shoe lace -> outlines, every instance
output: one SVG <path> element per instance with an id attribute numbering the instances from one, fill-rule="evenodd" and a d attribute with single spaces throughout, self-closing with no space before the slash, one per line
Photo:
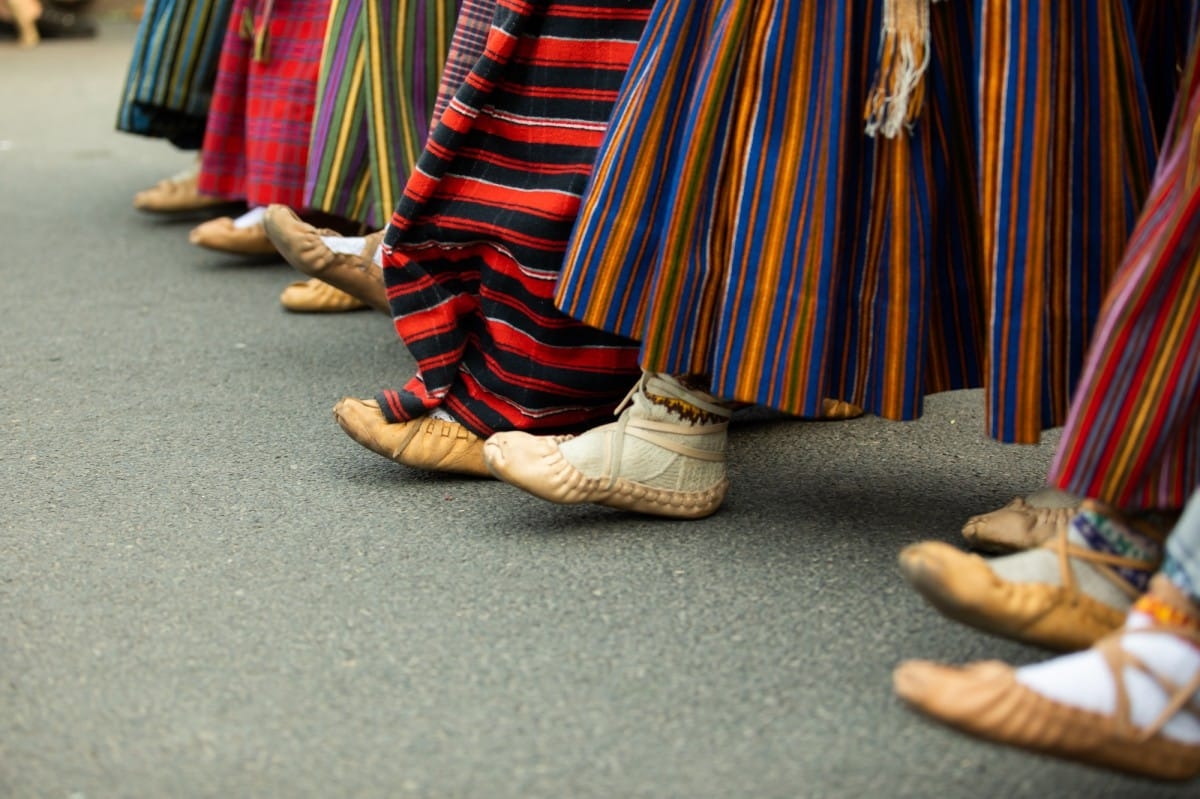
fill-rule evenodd
<path id="1" fill-rule="evenodd" d="M 676 423 L 632 418 L 636 395 L 644 393 L 650 374 L 644 372 L 613 412 L 618 417 L 611 429 L 606 452 L 607 489 L 612 490 L 619 476 L 624 450 L 624 442 L 627 435 L 686 457 L 712 462 L 724 461 L 725 452 L 692 447 L 658 434 L 667 432 L 674 436 L 685 435 L 708 435 L 727 429 L 728 421 L 694 426 Z M 724 411 L 718 407 L 712 406 L 716 411 Z"/>
<path id="2" fill-rule="evenodd" d="M 1129 634 L 1163 634 L 1181 638 L 1200 649 L 1200 634 L 1186 628 L 1156 625 L 1119 631 L 1101 640 L 1096 646 L 1111 672 L 1116 689 L 1116 720 L 1126 734 L 1141 742 L 1147 741 L 1159 732 L 1173 716 L 1186 708 L 1193 714 L 1200 716 L 1200 702 L 1196 698 L 1200 690 L 1200 670 L 1185 684 L 1177 684 L 1148 667 L 1144 661 L 1121 645 L 1122 637 Z M 1150 725 L 1137 732 L 1131 718 L 1129 698 L 1123 673 L 1128 668 L 1135 669 L 1151 679 L 1170 697 L 1165 707 Z"/>
<path id="3" fill-rule="evenodd" d="M 1071 543 L 1068 536 L 1069 526 L 1065 519 L 1056 523 L 1058 528 L 1055 537 L 1043 544 L 1043 548 L 1051 549 L 1057 554 L 1061 579 L 1063 587 L 1073 592 L 1077 590 L 1074 572 L 1071 566 L 1071 560 L 1076 559 L 1085 562 L 1094 567 L 1097 572 L 1112 583 L 1134 601 L 1144 593 L 1113 571 L 1115 568 L 1152 572 L 1157 568 L 1158 562 L 1147 561 L 1101 552 Z"/>

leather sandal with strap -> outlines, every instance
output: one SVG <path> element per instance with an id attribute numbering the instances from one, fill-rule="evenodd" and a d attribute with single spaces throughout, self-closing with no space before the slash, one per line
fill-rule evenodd
<path id="1" fill-rule="evenodd" d="M 1019 681 L 1015 669 L 994 660 L 956 667 L 923 661 L 904 662 L 894 673 L 894 690 L 908 705 L 948 725 L 985 739 L 1077 761 L 1157 779 L 1188 780 L 1200 776 L 1200 744 L 1187 743 L 1164 735 L 1164 727 L 1177 713 L 1188 712 L 1200 719 L 1200 669 L 1187 684 L 1178 685 L 1160 675 L 1121 644 L 1127 635 L 1172 635 L 1200 649 L 1200 635 L 1193 630 L 1174 627 L 1150 626 L 1121 631 L 1102 640 L 1095 648 L 1108 665 L 1116 692 L 1114 713 L 1106 715 L 1055 701 Z M 1126 678 L 1131 669 L 1154 681 L 1169 699 L 1164 709 L 1148 726 L 1140 727 L 1133 722 Z"/>
<path id="2" fill-rule="evenodd" d="M 1154 572 L 1158 563 L 1110 555 L 1072 544 L 1068 538 L 1068 525 L 1062 523 L 1055 537 L 1041 547 L 1057 553 L 1060 584 L 1008 581 L 997 574 L 981 556 L 964 552 L 942 542 L 924 542 L 906 547 L 900 554 L 900 568 L 906 579 L 933 606 L 947 617 L 981 630 L 1026 643 L 1062 651 L 1086 649 L 1123 625 L 1127 608 L 1113 607 L 1081 591 L 1072 561 L 1082 562 L 1114 585 L 1132 601 L 1141 593 L 1113 570 L 1124 569 Z"/>

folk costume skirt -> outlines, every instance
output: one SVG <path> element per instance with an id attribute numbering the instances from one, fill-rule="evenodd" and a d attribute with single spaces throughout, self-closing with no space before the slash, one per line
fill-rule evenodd
<path id="1" fill-rule="evenodd" d="M 1108 14 L 1087 13 L 1096 3 L 1019 4 L 955 0 L 932 5 L 923 110 L 910 130 L 892 138 L 867 138 L 862 115 L 879 67 L 882 3 L 726 0 L 703 4 L 658 0 L 622 92 L 566 257 L 556 296 L 560 309 L 583 322 L 642 341 L 641 363 L 650 370 L 705 377 L 713 394 L 806 416 L 819 414 L 823 397 L 846 400 L 887 419 L 915 419 L 927 393 L 989 385 L 989 432 L 1003 441 L 1035 441 L 1042 427 L 1061 422 L 1101 298 L 1148 182 L 1155 146 L 1133 17 L 1122 0 L 1100 0 Z M 1032 30 L 1024 17 L 1003 30 L 995 20 L 1002 7 L 1039 6 L 1007 13 L 1052 16 Z M 1045 81 L 1030 80 L 1034 58 L 1056 79 L 1052 116 Z M 1103 142 L 1096 134 L 1095 118 L 1107 120 Z M 1014 54 L 1026 58 L 1021 69 L 1011 68 Z M 1050 159 L 1072 168 L 1050 171 Z"/>
<path id="2" fill-rule="evenodd" d="M 1066 0 L 1054 3 L 1014 3 L 1001 0 L 979 0 L 976 69 L 979 100 L 983 254 L 989 282 L 987 400 L 988 434 L 1002 441 L 1035 442 L 1041 429 L 1063 424 L 1108 290 L 1151 183 L 1160 136 L 1177 88 L 1179 66 L 1187 61 L 1188 3 L 1154 0 Z"/>
<path id="3" fill-rule="evenodd" d="M 458 0 L 333 0 L 320 69 L 308 162 L 304 206 L 365 223 L 375 230 L 382 228 L 395 207 L 407 178 L 427 139 L 442 72 L 455 23 Z"/>
<path id="4" fill-rule="evenodd" d="M 1180 510 L 1200 485 L 1200 69 L 1193 53 L 1150 196 L 1126 250 L 1118 276 L 1109 293 L 1079 387 L 1050 472 L 1051 483 L 1076 495 L 1095 498 L 1123 510 Z"/>
<path id="5" fill-rule="evenodd" d="M 198 149 L 202 142 L 222 44 L 232 6 L 232 0 L 149 0 L 143 11 L 118 112 L 117 129 L 125 132 L 165 139 L 181 149 Z"/>
<path id="6" fill-rule="evenodd" d="M 215 89 L 203 146 L 198 186 L 200 193 L 231 199 L 243 199 L 250 207 L 275 203 L 303 207 L 305 176 L 319 68 L 331 0 L 235 0 L 220 59 Z"/>
<path id="7" fill-rule="evenodd" d="M 396 330 L 416 359 L 419 372 L 401 388 L 382 391 L 377 398 L 391 422 L 419 417 L 440 406 L 478 435 L 509 429 L 550 431 L 586 428 L 606 417 L 638 377 L 635 343 L 579 324 L 554 308 L 553 295 L 564 249 L 613 106 L 647 16 L 650 0 L 498 0 L 482 53 L 448 102 L 393 214 L 384 242 L 384 276 Z"/>

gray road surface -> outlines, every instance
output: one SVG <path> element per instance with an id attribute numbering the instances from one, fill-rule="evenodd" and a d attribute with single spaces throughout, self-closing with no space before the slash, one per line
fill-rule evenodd
<path id="1" fill-rule="evenodd" d="M 890 693 L 890 671 L 903 657 L 1039 659 L 1043 654 L 961 628 L 930 612 L 899 578 L 894 559 L 902 544 L 931 536 L 954 541 L 963 519 L 1039 485 L 1053 447 L 1004 447 L 984 440 L 979 391 L 934 397 L 921 422 L 796 423 L 751 417 L 732 437 L 732 494 L 717 516 L 693 524 L 656 521 L 602 509 L 552 507 L 498 483 L 418 473 L 379 458 L 345 438 L 330 417 L 334 401 L 405 381 L 413 364 L 383 318 L 367 312 L 326 319 L 288 315 L 275 298 L 293 274 L 283 263 L 250 264 L 191 247 L 186 225 L 141 216 L 128 204 L 132 193 L 187 165 L 186 153 L 112 130 L 134 27 L 110 22 L 95 42 L 51 43 L 30 53 L 0 42 L 0 784 L 2 797 L 405 797 L 503 799 L 507 797 L 1184 797 L 1198 791 L 1126 779 L 966 740 L 905 711 Z"/>

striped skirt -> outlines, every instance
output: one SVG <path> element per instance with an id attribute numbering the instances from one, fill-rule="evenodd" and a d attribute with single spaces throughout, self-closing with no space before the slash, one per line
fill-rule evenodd
<path id="1" fill-rule="evenodd" d="M 556 0 L 535 4 L 514 0 L 498 0 L 483 51 L 445 108 L 402 196 L 385 237 L 384 274 L 396 330 L 418 362 L 418 373 L 402 388 L 382 391 L 377 398 L 391 422 L 415 418 L 441 405 L 476 434 L 508 429 L 565 430 L 589 427 L 609 414 L 638 376 L 635 343 L 576 323 L 554 308 L 553 293 L 564 250 L 611 111 L 646 19 L 650 0 Z"/>
<path id="2" fill-rule="evenodd" d="M 563 311 L 587 324 L 642 341 L 641 361 L 648 370 L 707 376 L 713 394 L 801 415 L 816 415 L 825 396 L 846 400 L 888 419 L 914 419 L 928 393 L 989 384 L 990 432 L 1003 441 L 1036 441 L 1042 426 L 1060 423 L 1092 319 L 1146 186 L 1154 148 L 1132 18 L 1121 0 L 1100 0 L 1110 14 L 1083 14 L 1091 0 L 1044 4 L 946 2 L 934 5 L 924 112 L 910 135 L 874 140 L 863 136 L 863 111 L 879 53 L 880 2 L 802 3 L 797 0 L 726 0 L 705 4 L 658 0 L 624 87 L 570 246 L 555 298 Z M 1013 53 L 1055 64 L 1055 118 L 1032 127 L 1025 117 L 1048 102 L 1046 85 L 1013 66 Z M 1040 37 L 1010 19 L 1007 33 L 994 18 L 1012 5 L 1058 8 Z M 1104 148 L 1091 123 L 1084 109 L 1106 121 Z M 1033 264 L 998 245 L 1014 237 Z M 1036 175 L 1013 191 L 1000 177 L 1026 177 Z M 1072 164 L 1071 171 L 1050 172 L 1050 157 Z"/>
<path id="3" fill-rule="evenodd" d="M 1156 129 L 1165 124 L 1169 104 L 1162 101 L 1164 85 L 1178 79 L 1177 68 L 1186 58 L 1188 4 L 1158 0 L 1067 0 L 1051 3 L 1018 3 L 983 0 L 978 63 L 983 251 L 989 280 L 989 365 L 987 375 L 988 433 L 1001 441 L 1036 442 L 1040 429 L 1063 424 L 1103 302 L 1148 189 L 1156 156 Z"/>
<path id="4" fill-rule="evenodd" d="M 225 38 L 203 147 L 198 187 L 203 194 L 246 201 L 251 207 L 277 203 L 301 208 L 318 75 L 330 0 L 235 0 Z"/>
<path id="5" fill-rule="evenodd" d="M 140 22 L 118 113 L 117 130 L 166 140 L 183 149 L 198 149 L 202 142 L 222 44 L 233 0 L 148 0 Z"/>
<path id="6" fill-rule="evenodd" d="M 305 206 L 363 222 L 375 229 L 384 227 L 426 139 L 458 6 L 457 0 L 333 0 L 320 69 L 305 190 Z"/>
<path id="7" fill-rule="evenodd" d="M 1128 246 L 1116 280 L 1108 296 L 1075 400 L 1050 472 L 1051 483 L 1080 496 L 1096 498 L 1122 510 L 1181 509 L 1200 484 L 1200 71 L 1193 53 L 1152 191 Z"/>

